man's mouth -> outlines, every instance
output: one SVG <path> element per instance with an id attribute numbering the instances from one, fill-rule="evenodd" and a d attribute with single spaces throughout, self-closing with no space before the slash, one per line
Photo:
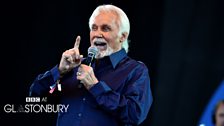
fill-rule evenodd
<path id="1" fill-rule="evenodd" d="M 107 43 L 106 42 L 96 41 L 95 40 L 94 44 L 97 48 L 101 50 L 105 50 L 107 46 Z"/>

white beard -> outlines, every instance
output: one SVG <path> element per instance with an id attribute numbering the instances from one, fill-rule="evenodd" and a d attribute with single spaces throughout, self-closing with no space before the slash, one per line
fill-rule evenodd
<path id="1" fill-rule="evenodd" d="M 114 51 L 111 47 L 107 46 L 107 49 L 104 51 L 99 51 L 98 55 L 96 55 L 96 59 L 100 59 L 106 56 L 107 56 L 111 55 Z"/>

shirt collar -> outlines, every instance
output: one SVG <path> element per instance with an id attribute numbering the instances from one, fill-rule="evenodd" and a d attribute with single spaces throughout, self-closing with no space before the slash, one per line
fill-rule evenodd
<path id="1" fill-rule="evenodd" d="M 109 58 L 113 67 L 114 69 L 120 61 L 125 57 L 127 56 L 127 54 L 125 50 L 125 49 L 122 48 L 122 49 L 117 52 L 114 53 L 109 56 Z"/>

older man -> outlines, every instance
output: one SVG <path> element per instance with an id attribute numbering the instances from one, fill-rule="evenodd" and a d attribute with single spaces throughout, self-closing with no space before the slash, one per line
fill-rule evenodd
<path id="1" fill-rule="evenodd" d="M 89 20 L 90 34 L 90 42 L 91 46 L 96 52 L 95 56 L 96 60 L 93 62 L 86 64 L 87 58 L 83 58 L 79 51 L 80 40 L 81 40 L 80 36 L 77 37 L 73 48 L 63 52 L 60 64 L 48 71 L 44 74 L 40 74 L 33 83 L 30 89 L 31 96 L 44 96 L 50 91 L 50 93 L 60 91 L 57 98 L 60 99 L 61 104 L 69 104 L 68 112 L 64 113 L 60 112 L 58 113 L 57 126 L 106 126 L 129 125 L 137 125 L 143 122 L 146 118 L 152 103 L 152 96 L 150 86 L 150 81 L 147 67 L 141 62 L 135 60 L 127 56 L 128 48 L 128 37 L 130 29 L 130 25 L 129 20 L 125 13 L 119 8 L 113 5 L 101 5 L 95 9 Z"/>

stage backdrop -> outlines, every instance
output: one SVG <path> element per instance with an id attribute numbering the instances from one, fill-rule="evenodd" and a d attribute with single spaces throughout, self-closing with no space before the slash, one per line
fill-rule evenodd
<path id="1" fill-rule="evenodd" d="M 59 63 L 61 55 L 64 51 L 73 47 L 76 36 L 80 35 L 82 38 L 80 46 L 80 51 L 85 57 L 89 44 L 89 35 L 88 20 L 93 10 L 100 4 L 110 3 L 122 8 L 127 14 L 131 22 L 130 43 L 130 50 L 129 55 L 135 59 L 142 61 L 148 66 L 149 70 L 154 101 L 147 118 L 142 125 L 147 126 L 193 126 L 197 125 L 201 115 L 214 92 L 219 85 L 224 76 L 224 37 L 223 14 L 224 10 L 223 5 L 223 0 L 141 0 L 137 1 L 127 0 L 118 1 L 108 0 L 68 0 L 64 1 L 50 0 L 12 0 L 6 1 L 1 6 L 3 14 L 1 17 L 1 73 L 1 103 L 0 122 L 5 122 L 9 125 L 47 125 L 55 125 L 55 120 L 56 114 L 50 114 L 46 113 L 38 114 L 20 114 L 16 113 L 7 114 L 3 109 L 6 104 L 14 104 L 16 105 L 25 104 L 25 99 L 28 95 L 29 88 L 32 82 L 38 74 L 50 69 L 54 66 Z"/>

